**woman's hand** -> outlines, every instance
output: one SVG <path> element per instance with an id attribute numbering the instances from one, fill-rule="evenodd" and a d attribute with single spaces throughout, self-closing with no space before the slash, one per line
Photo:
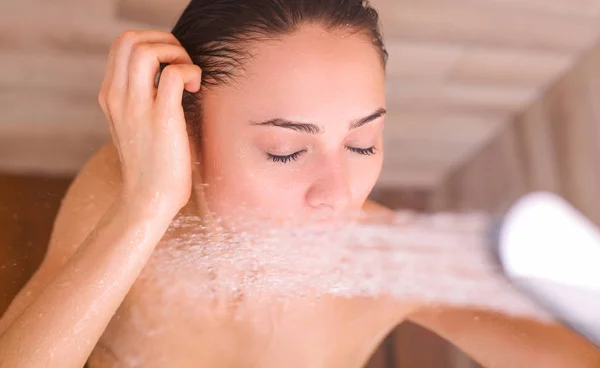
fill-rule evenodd
<path id="1" fill-rule="evenodd" d="M 175 215 L 188 200 L 191 192 L 191 157 L 182 104 L 183 89 L 196 93 L 200 88 L 201 72 L 174 37 L 165 31 L 124 32 L 115 42 L 109 56 L 105 79 L 98 99 L 107 118 L 120 161 L 121 176 L 114 162 L 114 147 L 97 155 L 84 166 L 71 185 L 58 214 L 46 256 L 42 265 L 18 296 L 0 321 L 0 367 L 7 367 L 82 367 L 127 294 Z M 153 86 L 160 63 L 171 64 L 163 70 L 158 87 Z M 96 198 L 94 205 L 90 205 L 90 197 Z"/>
<path id="2" fill-rule="evenodd" d="M 193 93 L 201 88 L 201 69 L 193 63 L 186 51 L 171 33 L 159 31 L 126 31 L 112 44 L 107 63 L 105 77 L 98 98 L 101 107 L 107 119 L 114 143 L 119 153 L 123 182 L 121 199 L 128 201 L 134 198 L 144 201 L 160 201 L 173 211 L 177 212 L 188 202 L 191 191 L 191 166 L 190 151 L 182 103 L 183 89 Z M 155 78 L 161 63 L 169 63 L 162 72 L 157 89 L 155 85 Z"/>

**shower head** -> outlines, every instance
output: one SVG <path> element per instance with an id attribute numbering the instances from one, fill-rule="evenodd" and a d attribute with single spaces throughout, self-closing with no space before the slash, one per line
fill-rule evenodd
<path id="1" fill-rule="evenodd" d="M 582 335 L 600 348 L 600 232 L 594 224 L 561 198 L 551 193 L 540 192 L 530 194 L 522 198 L 514 204 L 497 225 L 494 232 L 495 254 L 505 275 L 513 285 L 532 298 L 553 315 L 561 323 Z"/>

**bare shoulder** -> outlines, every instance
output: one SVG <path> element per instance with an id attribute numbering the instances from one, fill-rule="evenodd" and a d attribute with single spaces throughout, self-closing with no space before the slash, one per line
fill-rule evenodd
<path id="1" fill-rule="evenodd" d="M 116 148 L 111 144 L 106 144 L 90 158 L 75 177 L 63 199 L 55 221 L 46 259 L 55 260 L 61 263 L 66 261 L 70 256 L 85 239 L 96 225 L 99 220 L 108 210 L 119 193 L 121 182 L 120 164 Z"/>
<path id="2" fill-rule="evenodd" d="M 382 214 L 386 214 L 393 215 L 394 212 L 390 209 L 378 203 L 371 200 L 367 200 L 363 206 L 363 211 L 367 213 Z"/>
<path id="3" fill-rule="evenodd" d="M 10 323 L 43 289 L 68 261 L 82 243 L 89 235 L 100 219 L 108 210 L 118 195 L 121 180 L 119 159 L 116 149 L 112 144 L 107 144 L 100 149 L 86 162 L 69 187 L 62 201 L 57 215 L 55 219 L 51 236 L 43 263 L 19 293 L 0 321 L 0 331 Z"/>
<path id="4" fill-rule="evenodd" d="M 394 211 L 376 202 L 369 200 L 367 200 L 363 206 L 362 211 L 366 218 L 367 223 L 371 219 L 375 219 L 378 221 L 382 221 L 391 220 L 394 215 Z"/>

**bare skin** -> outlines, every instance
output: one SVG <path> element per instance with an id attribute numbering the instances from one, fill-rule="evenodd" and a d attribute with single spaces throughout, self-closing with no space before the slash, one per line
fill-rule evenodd
<path id="1" fill-rule="evenodd" d="M 79 367 L 83 365 L 116 310 L 121 303 L 174 216 L 187 203 L 191 189 L 190 153 L 180 103 L 183 90 L 197 91 L 200 86 L 200 72 L 174 38 L 162 32 L 147 32 L 142 36 L 162 43 L 138 47 L 140 34 L 128 32 L 116 40 L 107 64 L 107 72 L 99 97 L 100 104 L 106 115 L 120 161 L 122 182 L 101 186 L 103 174 L 110 180 L 110 168 L 102 168 L 98 171 L 84 169 L 70 189 L 62 206 L 64 212 L 74 211 L 87 218 L 81 222 L 69 224 L 59 214 L 44 262 L 4 315 L 0 325 L 0 365 L 8 367 L 29 367 L 52 366 Z M 105 199 L 100 208 L 80 206 L 82 198 L 93 195 L 86 183 L 90 179 L 95 183 L 100 198 Z M 159 62 L 175 63 L 166 70 L 156 93 L 153 89 L 152 79 Z M 173 169 L 169 171 L 161 170 L 168 165 Z M 99 175 L 98 181 L 90 175 Z M 112 189 L 118 184 L 118 193 Z"/>
<path id="2" fill-rule="evenodd" d="M 382 113 L 385 103 L 384 79 L 379 56 L 366 39 L 328 35 L 314 26 L 291 41 L 299 51 L 274 66 L 258 60 L 245 78 L 253 81 L 244 93 L 237 84 L 228 91 L 210 91 L 205 98 L 205 135 L 213 138 L 199 149 L 188 139 L 180 103 L 182 89 L 197 92 L 201 73 L 170 34 L 161 32 L 126 32 L 112 46 L 99 101 L 110 125 L 114 148 L 101 151 L 80 172 L 64 200 L 43 265 L 11 305 L 0 325 L 0 352 L 2 366 L 82 366 L 104 333 L 91 364 L 111 364 L 111 355 L 121 364 L 138 365 L 121 359 L 117 347 L 140 353 L 141 366 L 160 365 L 157 355 L 177 366 L 230 366 L 231 354 L 221 354 L 235 347 L 237 359 L 255 359 L 260 366 L 281 366 L 286 352 L 301 351 L 308 361 L 296 361 L 299 366 L 319 364 L 330 366 L 344 362 L 361 364 L 400 316 L 413 308 L 389 304 L 390 312 L 378 314 L 379 323 L 364 315 L 373 301 L 324 299 L 274 305 L 274 314 L 253 320 L 251 325 L 228 329 L 222 327 L 233 317 L 228 311 L 203 307 L 210 317 L 194 321 L 171 319 L 171 327 L 183 322 L 190 328 L 172 328 L 144 344 L 127 333 L 129 307 L 147 305 L 136 302 L 136 290 L 152 288 L 135 281 L 174 217 L 189 210 L 202 217 L 208 206 L 222 216 L 242 201 L 273 215 L 265 221 L 280 221 L 285 212 L 295 211 L 294 215 L 332 217 L 362 207 L 380 172 L 382 156 L 355 152 L 381 150 Z M 279 116 L 319 125 L 320 135 L 308 135 L 295 129 L 249 124 Z M 248 131 L 235 141 L 219 120 L 225 115 L 223 97 L 237 94 L 239 110 L 228 109 L 226 118 Z M 353 331 L 366 330 L 338 348 L 327 347 L 334 331 L 342 331 L 342 325 Z M 276 157 L 293 154 L 295 149 L 304 154 L 292 171 L 297 178 L 290 182 L 290 172 Z M 285 57 L 289 52 L 273 43 L 255 58 Z M 287 94 L 287 103 L 269 102 L 274 106 L 292 106 L 291 111 L 278 111 L 257 105 Z M 151 84 L 160 61 L 172 64 L 163 71 L 158 91 Z M 238 313 L 251 314 L 262 307 L 249 301 L 238 307 Z M 264 323 L 278 327 L 260 338 L 253 327 Z M 329 96 L 338 95 L 339 100 L 318 96 L 311 102 L 302 97 L 316 89 Z M 300 331 L 313 331 L 314 344 L 299 343 Z M 300 65 L 307 67 L 301 79 L 289 71 Z M 273 184 L 279 198 L 265 190 L 264 182 Z M 362 55 L 339 69 L 339 60 L 349 60 L 352 55 Z M 278 75 L 267 81 L 258 74 Z M 317 315 L 330 317 L 328 326 Z M 254 344 L 241 337 L 251 334 Z M 321 108 L 309 108 L 321 99 Z M 281 191 L 281 184 L 294 184 Z M 257 101 L 240 100 L 257 96 Z M 230 142 L 226 145 L 217 143 L 224 139 Z M 210 184 L 204 192 L 203 182 Z M 196 355 L 190 353 L 190 343 Z"/>
<path id="3" fill-rule="evenodd" d="M 139 366 L 149 367 L 170 365 L 180 367 L 228 367 L 253 365 L 259 367 L 312 367 L 361 366 L 393 326 L 415 308 L 410 303 L 401 308 L 397 301 L 361 298 L 350 299 L 327 297 L 266 302 L 254 300 L 252 294 L 241 297 L 222 292 L 216 296 L 199 296 L 189 303 L 182 302 L 157 308 L 162 290 L 144 277 L 136 282 L 102 337 L 90 360 L 91 367 L 115 366 L 139 357 Z M 170 279 L 167 283 L 171 288 L 178 289 L 178 280 L 205 282 L 210 278 L 206 270 L 192 270 L 170 275 L 148 275 Z M 169 239 L 183 235 L 183 231 L 175 229 L 156 248 L 168 247 Z M 182 215 L 197 213 L 197 207 L 191 202 L 180 211 Z M 178 300 L 189 297 L 184 286 L 180 286 L 181 293 L 168 295 Z M 366 203 L 365 208 L 370 211 L 382 211 L 375 203 Z M 111 162 L 115 164 L 116 160 L 113 155 Z"/>
<path id="4" fill-rule="evenodd" d="M 386 210 L 366 200 L 381 170 L 382 115 L 372 114 L 385 106 L 384 75 L 375 49 L 359 35 L 344 38 L 311 26 L 279 42 L 260 44 L 243 80 L 235 86 L 218 88 L 205 94 L 203 127 L 206 139 L 202 144 L 188 139 L 180 103 L 182 89 L 195 93 L 200 87 L 200 72 L 170 34 L 161 32 L 127 32 L 113 44 L 99 100 L 110 126 L 113 142 L 93 157 L 76 178 L 62 204 L 45 261 L 0 321 L 0 367 L 81 367 L 90 356 L 90 367 L 199 367 L 231 367 L 253 365 L 259 367 L 360 367 L 388 331 L 409 316 L 454 341 L 488 366 L 504 366 L 506 351 L 518 345 L 504 326 L 469 324 L 470 311 L 460 326 L 451 326 L 414 302 L 359 298 L 347 299 L 328 297 L 272 303 L 226 294 L 187 301 L 184 288 L 178 295 L 178 278 L 200 282 L 209 277 L 203 269 L 190 274 L 175 269 L 173 279 L 168 279 L 170 300 L 161 299 L 164 289 L 146 280 L 171 276 L 154 273 L 144 268 L 155 249 L 169 246 L 169 237 L 185 235 L 176 230 L 164 235 L 174 218 L 190 214 L 207 218 L 208 209 L 220 215 L 230 214 L 241 201 L 272 215 L 264 221 L 280 221 L 290 210 L 297 216 L 317 215 L 332 218 L 353 210 L 377 212 Z M 592 347 L 560 328 L 555 342 L 566 342 L 570 348 L 553 355 L 555 366 L 592 367 L 597 361 Z M 513 362 L 526 363 L 539 351 L 552 355 L 541 327 L 537 326 L 529 348 L 515 354 Z M 282 127 L 251 124 L 277 117 L 315 124 L 322 132 L 313 134 Z M 472 327 L 470 336 L 484 336 L 488 345 L 503 348 L 478 352 L 478 341 L 468 341 L 463 332 Z M 156 92 L 151 84 L 159 62 L 169 62 Z M 353 130 L 348 126 L 369 116 L 369 122 Z M 287 157 L 300 151 L 297 158 L 284 163 L 272 157 Z M 379 154 L 363 153 L 371 148 Z M 148 277 L 138 278 L 144 269 Z"/>

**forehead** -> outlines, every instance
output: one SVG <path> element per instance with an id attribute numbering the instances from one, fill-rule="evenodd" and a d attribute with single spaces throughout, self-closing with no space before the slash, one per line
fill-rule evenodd
<path id="1" fill-rule="evenodd" d="M 234 85 L 225 88 L 227 97 L 237 100 L 236 108 L 246 109 L 248 113 L 259 111 L 264 115 L 270 115 L 304 119 L 318 120 L 347 118 L 348 120 L 364 116 L 385 105 L 385 76 L 379 52 L 366 36 L 360 33 L 352 34 L 345 32 L 330 32 L 316 26 L 305 26 L 295 33 L 272 40 L 251 43 L 252 58 L 245 62 L 243 74 Z"/>

